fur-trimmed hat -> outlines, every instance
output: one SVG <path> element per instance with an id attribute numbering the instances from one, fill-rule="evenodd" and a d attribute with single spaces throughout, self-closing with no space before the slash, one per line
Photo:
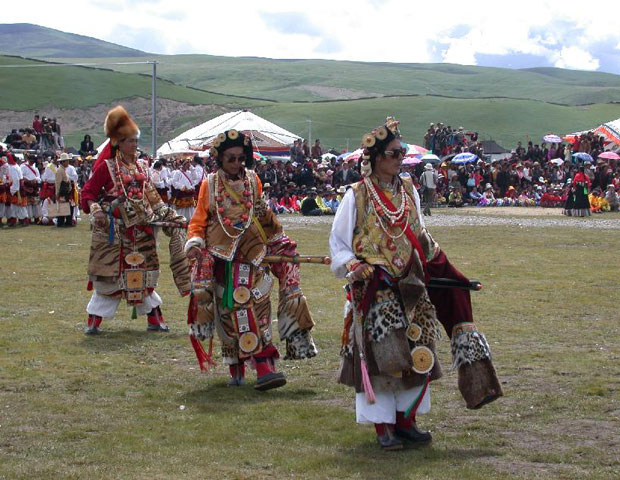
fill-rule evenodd
<path id="1" fill-rule="evenodd" d="M 247 135 L 234 129 L 231 129 L 217 135 L 213 141 L 213 143 L 210 152 L 211 157 L 217 158 L 221 153 L 230 148 L 239 146 L 243 148 L 243 151 L 246 157 L 245 166 L 247 168 L 251 168 L 254 164 L 252 143 L 250 137 Z"/>
<path id="2" fill-rule="evenodd" d="M 131 118 L 126 110 L 120 104 L 109 111 L 104 122 L 104 130 L 106 137 L 110 138 L 113 145 L 116 145 L 120 140 L 135 136 L 139 137 L 140 133 L 139 127 L 137 125 Z"/>

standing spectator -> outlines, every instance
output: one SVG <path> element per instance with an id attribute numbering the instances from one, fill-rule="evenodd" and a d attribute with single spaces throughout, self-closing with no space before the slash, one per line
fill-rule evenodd
<path id="1" fill-rule="evenodd" d="M 43 131 L 43 125 L 38 114 L 35 114 L 33 120 L 32 127 L 36 135 L 37 139 L 37 141 L 40 141 L 40 137 Z"/>
<path id="2" fill-rule="evenodd" d="M 311 155 L 312 159 L 320 159 L 323 153 L 320 143 L 320 140 L 317 138 L 311 150 Z"/>
<path id="3" fill-rule="evenodd" d="M 423 213 L 425 215 L 431 216 L 431 205 L 434 201 L 435 197 L 436 188 L 438 180 L 438 176 L 431 163 L 427 163 L 424 168 L 425 170 L 421 177 L 421 184 L 423 188 L 424 204 L 425 202 Z"/>
<path id="4" fill-rule="evenodd" d="M 70 214 L 65 216 L 59 216 L 57 219 L 57 226 L 59 228 L 72 226 L 73 207 L 71 204 L 73 197 L 71 186 L 71 181 L 68 176 L 66 171 L 69 165 L 70 155 L 62 152 L 59 161 L 60 164 L 56 171 L 55 178 L 55 188 L 56 200 L 59 204 L 64 203 L 69 203 L 70 207 Z"/>

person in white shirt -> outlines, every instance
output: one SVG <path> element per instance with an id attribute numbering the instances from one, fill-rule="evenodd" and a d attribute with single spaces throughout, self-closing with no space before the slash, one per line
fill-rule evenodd
<path id="1" fill-rule="evenodd" d="M 30 155 L 24 163 L 20 167 L 23 177 L 24 189 L 27 205 L 27 218 L 23 221 L 26 225 L 30 224 L 31 220 L 36 224 L 40 223 L 42 215 L 41 210 L 41 203 L 39 199 L 39 192 L 41 184 L 41 176 L 35 164 L 37 158 L 33 155 Z"/>
<path id="2" fill-rule="evenodd" d="M 23 175 L 20 167 L 15 160 L 15 156 L 10 153 L 7 153 L 8 165 L 8 174 L 10 186 L 9 187 L 10 205 L 7 213 L 8 227 L 16 227 L 18 219 L 23 225 L 28 217 L 27 203 L 23 188 Z"/>
<path id="3" fill-rule="evenodd" d="M 177 212 L 185 217 L 188 222 L 192 218 L 196 204 L 194 183 L 190 169 L 190 158 L 184 159 L 180 170 L 176 170 L 172 177 L 172 202 Z"/>
<path id="4" fill-rule="evenodd" d="M 74 165 L 76 159 L 72 159 L 67 167 L 66 171 L 69 178 L 73 185 L 73 191 L 75 196 L 78 197 L 79 195 L 79 176 L 76 169 Z M 79 205 L 78 198 L 74 198 L 75 205 L 73 209 L 72 225 L 77 225 L 77 220 L 79 217 Z"/>

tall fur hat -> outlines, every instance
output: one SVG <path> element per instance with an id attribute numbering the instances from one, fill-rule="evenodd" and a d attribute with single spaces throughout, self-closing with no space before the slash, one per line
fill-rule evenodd
<path id="1" fill-rule="evenodd" d="M 105 134 L 111 141 L 113 145 L 117 145 L 118 141 L 133 136 L 139 136 L 140 132 L 139 128 L 135 122 L 131 118 L 126 110 L 120 104 L 109 111 L 104 122 L 104 130 Z"/>
<path id="2" fill-rule="evenodd" d="M 254 163 L 253 154 L 253 147 L 250 137 L 241 132 L 234 129 L 230 129 L 216 136 L 211 147 L 210 152 L 211 157 L 218 158 L 218 165 L 220 161 L 219 155 L 230 148 L 239 146 L 243 148 L 243 151 L 246 157 L 245 164 L 245 168 L 252 168 Z"/>

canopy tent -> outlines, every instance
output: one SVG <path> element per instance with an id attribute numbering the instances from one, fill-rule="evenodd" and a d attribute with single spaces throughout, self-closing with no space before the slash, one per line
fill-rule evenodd
<path id="1" fill-rule="evenodd" d="M 234 129 L 250 135 L 255 151 L 267 156 L 277 156 L 290 155 L 290 146 L 299 136 L 280 127 L 246 110 L 240 110 L 226 113 L 182 133 L 173 139 L 163 144 L 157 151 L 158 156 L 172 155 L 176 153 L 187 153 L 204 151 L 208 149 L 217 135 L 227 130 Z"/>
<path id="2" fill-rule="evenodd" d="M 606 148 L 616 150 L 620 147 L 620 118 L 604 123 L 594 129 L 571 133 L 566 135 L 564 139 L 572 143 L 574 139 L 582 134 L 592 131 L 605 137 Z"/>

